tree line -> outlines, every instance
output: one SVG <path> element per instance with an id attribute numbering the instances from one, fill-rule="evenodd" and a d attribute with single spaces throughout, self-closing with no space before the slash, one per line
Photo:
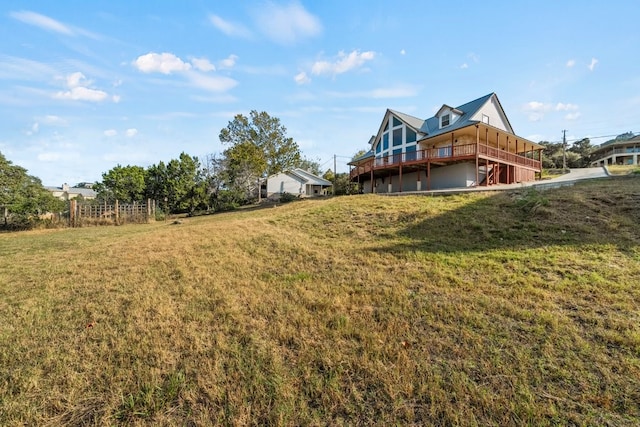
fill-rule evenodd
<path id="1" fill-rule="evenodd" d="M 12 163 L 0 152 L 0 227 L 6 229 L 24 229 L 33 227 L 39 220 L 40 215 L 49 212 L 58 212 L 65 209 L 65 202 L 54 197 L 51 192 L 44 188 L 40 179 L 28 174 L 26 169 Z"/>
<path id="2" fill-rule="evenodd" d="M 138 166 L 117 166 L 102 174 L 102 181 L 95 184 L 98 202 L 117 199 L 125 203 L 147 199 L 156 200 L 157 206 L 165 212 L 174 213 L 227 210 L 252 202 L 259 197 L 261 187 L 267 176 L 298 166 L 315 174 L 320 174 L 318 163 L 303 157 L 298 145 L 291 137 L 287 137 L 286 130 L 278 118 L 254 110 L 250 112 L 249 117 L 239 114 L 220 131 L 219 140 L 227 147 L 222 154 L 209 154 L 202 159 L 182 152 L 177 159 L 172 159 L 168 163 L 160 162 L 145 168 Z"/>

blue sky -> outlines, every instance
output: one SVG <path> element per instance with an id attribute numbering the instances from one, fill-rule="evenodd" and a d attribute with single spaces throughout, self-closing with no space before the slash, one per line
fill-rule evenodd
<path id="1" fill-rule="evenodd" d="M 320 162 L 325 169 L 333 166 L 333 154 L 338 155 L 338 171 L 347 171 L 347 158 L 365 147 L 389 108 L 422 118 L 431 117 L 442 104 L 456 106 L 492 92 L 496 92 L 516 133 L 533 141 L 561 139 L 564 128 L 569 139 L 617 134 L 629 131 L 640 132 L 640 2 L 634 1 L 442 2 L 420 1 L 187 1 L 4 1 L 0 6 L 0 153 L 50 185 L 100 180 L 102 174 L 118 164 L 146 166 L 178 157 L 181 151 L 201 157 L 224 150 L 217 136 L 235 114 L 258 110 L 279 117 L 306 157 Z M 607 138 L 592 139 L 597 145 Z"/>

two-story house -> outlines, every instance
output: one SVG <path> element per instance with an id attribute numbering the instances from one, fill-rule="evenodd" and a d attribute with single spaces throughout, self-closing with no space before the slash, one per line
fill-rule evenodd
<path id="1" fill-rule="evenodd" d="M 387 193 L 409 191 L 425 191 L 452 188 L 484 186 L 532 181 L 541 173 L 541 156 L 543 146 L 516 135 L 495 93 L 492 93 L 457 107 L 443 105 L 434 116 L 425 120 L 392 110 L 387 110 L 377 133 L 369 140 L 371 150 L 350 162 L 350 177 L 353 182 L 357 182 L 363 192 Z"/>

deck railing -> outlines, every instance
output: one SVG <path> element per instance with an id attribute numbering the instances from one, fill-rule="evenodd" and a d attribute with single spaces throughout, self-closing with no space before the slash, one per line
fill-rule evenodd
<path id="1" fill-rule="evenodd" d="M 532 158 L 485 145 L 467 144 L 427 149 L 384 156 L 375 158 L 370 161 L 355 168 L 351 172 L 352 178 L 360 174 L 370 173 L 372 169 L 376 170 L 408 164 L 425 163 L 428 161 L 450 161 L 467 157 L 474 157 L 476 154 L 476 147 L 478 147 L 478 152 L 481 156 L 514 164 L 519 166 L 523 166 L 538 170 L 541 168 L 541 162 Z"/>

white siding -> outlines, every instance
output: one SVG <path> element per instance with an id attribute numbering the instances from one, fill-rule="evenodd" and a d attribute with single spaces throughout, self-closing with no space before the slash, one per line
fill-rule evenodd
<path id="1" fill-rule="evenodd" d="M 305 184 L 293 177 L 285 173 L 279 173 L 268 178 L 267 183 L 267 198 L 275 194 L 281 194 L 285 192 L 296 196 L 299 195 L 305 195 Z"/>
<path id="2" fill-rule="evenodd" d="M 431 167 L 431 189 L 433 190 L 453 188 L 460 188 L 473 186 L 476 178 L 475 173 L 475 163 L 460 163 L 454 165 L 435 168 Z"/>
<path id="3" fill-rule="evenodd" d="M 509 127 L 506 121 L 506 117 L 501 113 L 501 109 L 496 98 L 492 96 L 476 113 L 471 119 L 473 120 L 482 121 L 482 115 L 484 114 L 489 117 L 489 125 L 500 129 L 505 131 L 510 132 Z"/>

